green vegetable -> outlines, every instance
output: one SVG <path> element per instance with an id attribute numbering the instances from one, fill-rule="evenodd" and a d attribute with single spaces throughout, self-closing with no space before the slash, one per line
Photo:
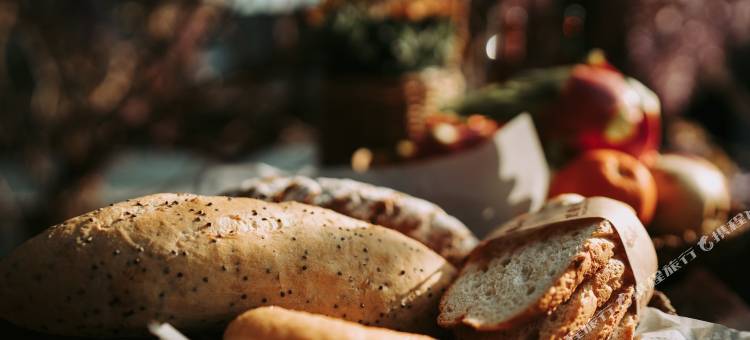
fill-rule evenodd
<path id="1" fill-rule="evenodd" d="M 483 114 L 499 121 L 507 121 L 523 112 L 537 113 L 541 107 L 555 99 L 562 89 L 566 79 L 570 76 L 571 66 L 562 66 L 560 67 L 528 71 L 501 84 L 493 84 L 468 94 L 458 102 L 449 106 L 448 110 L 464 114 Z"/>

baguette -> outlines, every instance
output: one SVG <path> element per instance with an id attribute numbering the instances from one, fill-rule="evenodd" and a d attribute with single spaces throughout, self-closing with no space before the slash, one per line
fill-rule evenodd
<path id="1" fill-rule="evenodd" d="M 0 262 L 0 273 L 3 283 L 0 287 L 0 317 L 21 326 L 53 334 L 83 336 L 142 335 L 151 320 L 165 321 L 182 330 L 197 331 L 221 329 L 240 312 L 263 305 L 274 305 L 327 315 L 361 323 L 429 334 L 434 331 L 438 297 L 455 275 L 452 265 L 423 245 L 397 232 L 338 214 L 329 210 L 293 202 L 277 204 L 246 198 L 210 197 L 187 194 L 155 194 L 115 204 L 66 221 L 49 229 L 23 244 Z"/>
<path id="2" fill-rule="evenodd" d="M 257 308 L 243 313 L 230 323 L 224 334 L 224 340 L 337 340 L 341 339 L 362 340 L 378 340 L 382 339 L 403 340 L 428 340 L 433 338 L 423 335 L 400 332 L 382 328 L 365 326 L 344 320 L 311 313 L 290 310 L 274 306 Z"/>
<path id="3" fill-rule="evenodd" d="M 436 205 L 421 199 L 389 189 L 346 179 L 321 178 L 313 179 L 301 176 L 292 177 L 272 177 L 251 179 L 243 182 L 240 189 L 226 193 L 227 195 L 249 197 L 276 202 L 289 201 L 296 201 L 331 209 L 345 215 L 396 230 L 421 242 L 454 264 L 459 264 L 478 242 L 476 238 L 465 225 Z"/>

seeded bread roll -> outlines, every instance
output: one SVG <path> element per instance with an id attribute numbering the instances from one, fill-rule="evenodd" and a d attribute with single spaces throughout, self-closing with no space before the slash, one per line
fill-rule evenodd
<path id="1" fill-rule="evenodd" d="M 434 338 L 418 334 L 399 332 L 382 328 L 365 326 L 344 320 L 311 313 L 290 310 L 275 306 L 257 308 L 243 313 L 230 323 L 224 334 L 224 340 L 337 340 L 342 339 L 375 340 L 387 339 L 396 340 L 429 340 Z"/>
<path id="2" fill-rule="evenodd" d="M 478 242 L 476 238 L 468 228 L 456 218 L 448 214 L 438 206 L 427 201 L 390 189 L 346 179 L 320 178 L 314 179 L 301 176 L 292 177 L 272 177 L 251 179 L 244 182 L 239 190 L 226 193 L 229 195 L 256 198 L 275 202 L 296 201 L 331 209 L 345 215 L 396 230 L 421 242 L 454 264 L 459 264 Z"/>
<path id="3" fill-rule="evenodd" d="M 245 198 L 209 197 L 186 194 L 157 194 L 115 204 L 69 220 L 51 228 L 23 244 L 0 262 L 0 317 L 21 326 L 53 334 L 85 336 L 142 335 L 149 320 L 165 321 L 184 331 L 221 329 L 240 312 L 263 305 L 274 305 L 332 316 L 366 324 L 429 334 L 434 332 L 438 298 L 455 273 L 453 266 L 425 246 L 395 231 L 343 216 L 329 210 L 292 202 L 277 204 Z"/>

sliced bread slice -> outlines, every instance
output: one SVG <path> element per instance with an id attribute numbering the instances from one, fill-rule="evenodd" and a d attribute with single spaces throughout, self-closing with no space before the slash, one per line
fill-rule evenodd
<path id="1" fill-rule="evenodd" d="M 471 254 L 459 277 L 443 297 L 440 306 L 439 324 L 445 327 L 453 327 L 464 324 L 478 330 L 499 330 L 514 327 L 550 311 L 568 299 L 582 281 L 605 265 L 614 254 L 613 229 L 607 220 L 550 228 L 489 241 L 482 244 Z"/>
<path id="2" fill-rule="evenodd" d="M 622 287 L 624 281 L 630 280 L 630 274 L 628 274 L 626 279 L 626 266 L 624 262 L 617 258 L 614 258 L 609 260 L 607 264 L 598 274 L 593 276 L 590 282 L 592 290 L 597 297 L 597 308 L 602 307 L 610 298 L 612 293 Z"/>
<path id="3" fill-rule="evenodd" d="M 584 281 L 567 301 L 557 307 L 549 316 L 543 315 L 523 325 L 517 326 L 511 329 L 494 331 L 477 331 L 467 327 L 461 327 L 455 332 L 457 339 L 563 339 L 589 322 L 599 307 L 609 300 L 611 293 L 621 287 L 625 270 L 625 263 L 615 258 L 609 260 L 607 264 L 592 276 Z"/>
<path id="4" fill-rule="evenodd" d="M 612 292 L 620 288 L 625 267 L 624 262 L 613 258 L 602 268 L 578 287 L 569 300 L 559 306 L 541 323 L 539 330 L 539 339 L 562 339 L 567 335 L 584 326 L 594 315 L 597 308 L 601 306 L 609 299 Z"/>
<path id="5" fill-rule="evenodd" d="M 633 301 L 634 289 L 633 285 L 628 285 L 616 293 L 610 299 L 600 310 L 594 318 L 583 330 L 581 339 L 588 340 L 607 340 L 618 326 L 629 309 Z"/>

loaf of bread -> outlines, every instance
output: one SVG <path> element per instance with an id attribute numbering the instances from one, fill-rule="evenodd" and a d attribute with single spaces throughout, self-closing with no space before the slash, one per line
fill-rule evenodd
<path id="1" fill-rule="evenodd" d="M 575 223 L 521 232 L 507 237 L 485 241 L 469 257 L 458 278 L 441 300 L 439 322 L 442 326 L 455 328 L 455 334 L 460 339 L 568 339 L 576 333 L 583 339 L 606 339 L 614 335 L 627 339 L 632 334 L 637 320 L 631 308 L 634 298 L 634 280 L 632 270 L 628 267 L 623 248 L 612 225 L 607 221 L 582 220 Z"/>
<path id="2" fill-rule="evenodd" d="M 259 306 L 274 305 L 336 317 L 364 324 L 429 334 L 435 331 L 438 299 L 455 274 L 453 266 L 427 247 L 395 231 L 344 216 L 329 210 L 293 202 L 276 204 L 247 198 L 210 197 L 187 194 L 156 194 L 115 204 L 66 221 L 49 229 L 23 244 L 0 262 L 0 317 L 21 326 L 53 334 L 85 336 L 133 335 L 144 333 L 150 320 L 167 322 L 186 332 L 221 329 L 239 313 Z"/>
<path id="3" fill-rule="evenodd" d="M 275 306 L 257 308 L 243 313 L 230 323 L 224 334 L 224 340 L 338 340 L 342 339 L 357 340 L 380 340 L 384 339 L 399 340 L 428 340 L 433 338 L 427 336 L 410 333 L 399 332 L 383 328 L 366 326 L 336 318 L 304 312 L 290 310 Z"/>
<path id="4" fill-rule="evenodd" d="M 226 195 L 250 197 L 276 202 L 295 201 L 331 209 L 345 215 L 396 230 L 421 242 L 454 264 L 459 264 L 477 244 L 477 239 L 465 225 L 436 205 L 421 199 L 389 189 L 346 179 L 321 178 L 313 179 L 301 176 L 292 177 L 271 177 L 250 179 L 244 182 L 238 190 L 229 191 Z"/>
<path id="5" fill-rule="evenodd" d="M 613 229 L 609 222 L 603 221 L 574 228 L 547 228 L 536 233 L 496 239 L 484 244 L 472 253 L 458 278 L 442 299 L 438 321 L 441 325 L 449 327 L 463 324 L 478 330 L 497 330 L 511 328 L 554 309 L 569 298 L 584 278 L 598 271 L 612 258 L 615 245 L 611 238 Z"/>

